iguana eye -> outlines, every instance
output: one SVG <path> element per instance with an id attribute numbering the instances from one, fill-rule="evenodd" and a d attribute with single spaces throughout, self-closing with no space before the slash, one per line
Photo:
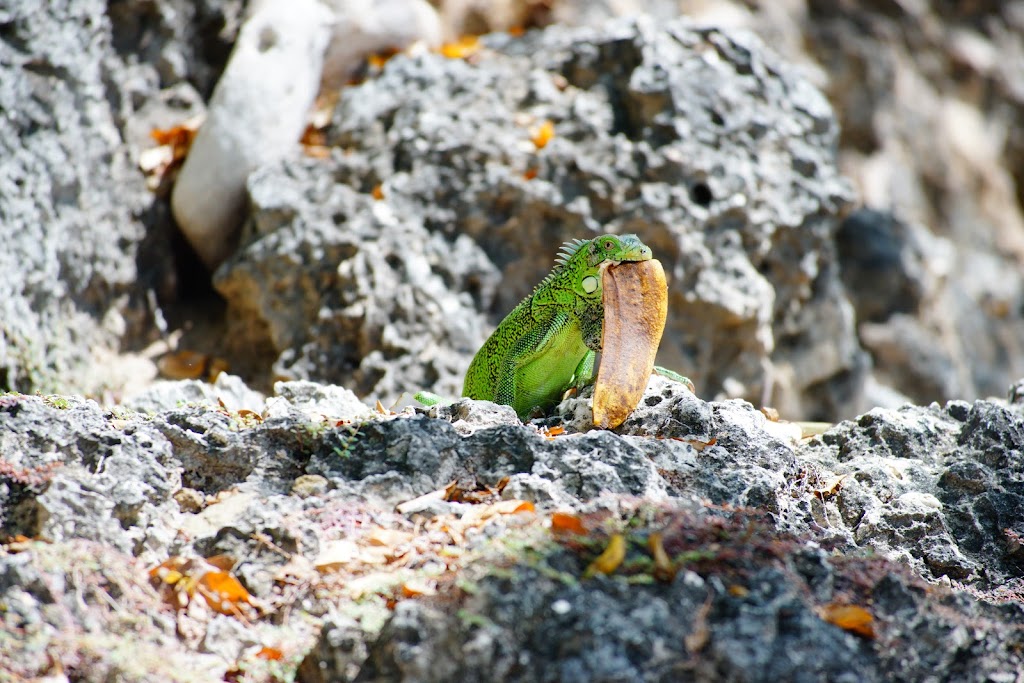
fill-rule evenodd
<path id="1" fill-rule="evenodd" d="M 605 250 L 610 251 L 615 248 L 615 244 L 614 240 L 608 239 L 604 241 L 603 246 Z"/>

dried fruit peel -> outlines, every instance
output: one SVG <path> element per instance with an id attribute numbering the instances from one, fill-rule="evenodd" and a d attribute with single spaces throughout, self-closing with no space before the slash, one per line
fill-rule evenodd
<path id="1" fill-rule="evenodd" d="M 629 262 L 604 268 L 602 275 L 604 318 L 601 359 L 596 380 L 593 407 L 594 424 L 601 428 L 612 429 L 620 425 L 638 405 L 651 375 L 667 317 L 667 286 L 664 270 L 659 260 Z"/>

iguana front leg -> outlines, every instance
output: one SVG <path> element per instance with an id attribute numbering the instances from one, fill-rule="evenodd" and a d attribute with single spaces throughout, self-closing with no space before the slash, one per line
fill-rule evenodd
<path id="1" fill-rule="evenodd" d="M 578 391 L 593 383 L 596 377 L 596 352 L 592 350 L 588 350 L 577 366 L 574 373 L 573 388 Z"/>

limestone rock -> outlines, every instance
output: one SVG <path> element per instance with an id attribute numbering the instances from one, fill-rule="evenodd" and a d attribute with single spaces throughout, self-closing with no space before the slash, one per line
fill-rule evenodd
<path id="1" fill-rule="evenodd" d="M 230 60 L 214 92 L 204 122 L 191 147 L 172 194 L 172 210 L 180 228 L 207 267 L 213 270 L 233 251 L 246 210 L 245 182 L 252 170 L 293 150 L 306 125 L 307 115 L 317 93 L 332 16 L 318 0 L 303 0 L 299 3 L 269 0 L 259 4 L 240 32 Z"/>

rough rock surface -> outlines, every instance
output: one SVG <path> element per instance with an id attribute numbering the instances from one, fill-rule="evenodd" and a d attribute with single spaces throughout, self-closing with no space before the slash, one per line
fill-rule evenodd
<path id="1" fill-rule="evenodd" d="M 1024 147 L 1017 123 L 1024 114 L 1024 12 L 1012 4 L 984 3 L 974 6 L 892 6 L 892 12 L 865 12 L 863 8 L 824 2 L 809 2 L 805 44 L 829 74 L 825 90 L 840 113 L 843 170 L 853 178 L 864 202 L 914 226 L 928 247 L 918 267 L 906 270 L 909 277 L 924 284 L 929 294 L 906 314 L 893 317 L 891 329 L 879 330 L 875 324 L 862 330 L 861 338 L 887 382 L 918 402 L 1000 394 L 1009 377 L 1024 373 L 1024 201 Z M 875 222 L 883 227 L 894 219 L 883 214 Z M 869 226 L 860 237 L 870 241 Z"/>
<path id="2" fill-rule="evenodd" d="M 0 280 L 0 388 L 51 389 L 84 376 L 91 345 L 112 344 L 125 324 L 122 316 L 137 279 L 135 261 L 122 247 L 139 243 L 143 228 L 134 217 L 146 204 L 146 193 L 123 147 L 107 94 L 109 79 L 117 77 L 104 61 L 109 49 L 109 31 L 105 31 L 104 2 L 18 3 L 3 10 L 4 37 L 0 42 L 0 111 L 0 189 L 0 269 L 5 274 Z"/>
<path id="3" fill-rule="evenodd" d="M 704 401 L 672 383 L 653 379 L 638 411 L 616 432 L 589 432 L 586 391 L 545 420 L 523 426 L 507 408 L 470 400 L 396 415 L 363 403 L 348 388 L 303 381 L 279 383 L 267 399 L 235 379 L 160 384 L 113 410 L 81 398 L 0 393 L 0 678 L 104 681 L 601 680 L 1016 680 L 1024 666 L 1024 379 L 1011 387 L 1008 400 L 928 400 L 1000 392 L 1021 362 L 1020 171 L 1020 4 L 810 3 L 711 4 L 717 20 L 746 15 L 773 47 L 813 67 L 806 81 L 744 34 L 662 21 L 492 37 L 467 61 L 401 57 L 343 100 L 330 129 L 331 159 L 297 159 L 258 171 L 247 189 L 255 211 L 247 247 L 217 278 L 235 307 L 231 342 L 290 377 L 325 378 L 382 398 L 429 386 L 455 395 L 459 373 L 485 332 L 547 269 L 559 240 L 610 227 L 645 234 L 672 271 L 676 330 L 661 361 L 696 377 L 702 393 L 761 398 L 758 383 L 771 376 L 783 414 L 854 414 L 870 353 L 877 370 L 865 387 L 898 403 L 897 389 L 923 405 L 871 410 L 806 441 L 741 400 Z M 149 339 L 150 289 L 164 305 L 189 274 L 171 272 L 167 206 L 146 196 L 131 161 L 154 125 L 168 126 L 212 92 L 245 4 L 232 0 L 14 2 L 0 9 L 0 251 L 0 388 L 94 389 L 114 379 L 88 377 L 94 350 Z M 838 223 L 851 198 L 830 157 L 834 142 L 868 206 Z M 581 24 L 633 4 L 670 15 L 670 1 L 584 2 Z M 556 134 L 541 150 L 532 138 L 545 118 Z M 812 80 L 838 104 L 838 131 Z"/>
<path id="4" fill-rule="evenodd" d="M 474 400 L 399 416 L 374 413 L 341 389 L 309 383 L 281 384 L 260 413 L 199 403 L 175 405 L 151 414 L 105 411 L 89 400 L 9 394 L 0 398 L 0 509 L 7 543 L 0 546 L 1 670 L 32 678 L 60 668 L 80 680 L 203 680 L 245 670 L 252 681 L 293 674 L 301 681 L 390 680 L 667 680 L 716 677 L 744 680 L 916 680 L 929 677 L 1000 681 L 1023 665 L 1022 553 L 1024 416 L 1019 403 L 977 401 L 869 412 L 809 440 L 796 439 L 742 400 L 705 403 L 678 384 L 654 377 L 638 410 L 619 430 L 557 434 L 519 423 L 509 409 Z M 160 566 L 200 557 L 228 565 L 251 601 L 220 614 Z M 625 555 L 610 574 L 591 576 L 590 563 L 621 533 Z M 585 394 L 562 405 L 563 425 L 584 424 L 589 409 Z M 569 518 L 583 534 L 555 531 L 556 511 Z"/>
<path id="5" fill-rule="evenodd" d="M 1024 114 L 1024 15 L 1018 3 L 891 4 L 818 2 L 759 3 L 647 0 L 596 1 L 562 0 L 533 13 L 533 3 L 498 2 L 498 9 L 483 13 L 475 0 L 447 0 L 444 7 L 481 30 L 507 30 L 515 25 L 558 23 L 594 25 L 615 15 L 645 13 L 667 22 L 679 12 L 702 25 L 754 31 L 824 91 L 837 113 L 841 132 L 838 144 L 840 168 L 853 182 L 867 210 L 853 215 L 838 246 L 844 269 L 867 249 L 879 254 L 890 248 L 892 226 L 915 233 L 906 271 L 881 273 L 872 290 L 885 278 L 898 277 L 925 296 L 913 302 L 902 288 L 880 291 L 868 318 L 859 318 L 861 343 L 871 355 L 880 384 L 869 381 L 867 404 L 893 404 L 890 387 L 919 402 L 1000 394 L 1007 378 L 1024 373 L 1024 268 L 1024 134 L 1016 123 Z M 889 330 L 878 327 L 880 309 L 900 309 Z M 863 302 L 867 294 L 852 293 Z"/>
<path id="6" fill-rule="evenodd" d="M 116 366 L 100 368 L 95 361 L 98 353 L 137 344 L 154 334 L 147 298 L 151 291 L 163 295 L 173 290 L 174 274 L 166 209 L 154 204 L 134 160 L 143 145 L 152 144 L 148 137 L 151 125 L 170 125 L 169 114 L 196 92 L 192 86 L 177 88 L 178 98 L 164 98 L 159 89 L 190 81 L 204 93 L 222 64 L 224 44 L 231 39 L 232 22 L 240 9 L 235 3 L 68 0 L 54 3 L 30 0 L 5 4 L 0 13 L 0 182 L 0 265 L 0 387 L 28 391 L 61 389 L 93 392 L 117 387 Z"/>
<path id="7" fill-rule="evenodd" d="M 660 360 L 697 378 L 701 394 L 766 399 L 792 416 L 845 416 L 905 397 L 921 402 L 997 394 L 1008 377 L 1022 373 L 1021 138 L 1013 124 L 1021 110 L 1021 20 L 1015 4 L 983 4 L 968 10 L 901 6 L 890 11 L 825 3 L 750 7 L 729 3 L 683 5 L 699 21 L 755 29 L 831 98 L 841 125 L 838 137 L 827 114 L 810 104 L 817 96 L 790 69 L 739 34 L 709 32 L 676 50 L 663 30 L 595 40 L 603 49 L 574 47 L 590 29 L 556 28 L 518 40 L 488 38 L 489 48 L 466 63 L 399 59 L 344 101 L 330 135 L 346 152 L 324 162 L 270 168 L 249 190 L 266 232 L 310 217 L 306 202 L 333 192 L 325 178 L 352 184 L 359 196 L 382 184 L 385 205 L 411 232 L 400 237 L 423 253 L 432 275 L 368 266 L 384 283 L 403 282 L 415 291 L 434 275 L 460 295 L 432 290 L 429 304 L 396 301 L 394 288 L 362 283 L 362 293 L 339 305 L 323 293 L 317 254 L 334 255 L 330 224 L 349 230 L 339 211 L 329 223 L 314 214 L 324 238 L 304 234 L 286 243 L 311 245 L 298 270 L 312 278 L 307 300 L 253 301 L 224 286 L 236 309 L 237 347 L 263 353 L 230 360 L 240 372 L 337 381 L 390 402 L 403 391 L 431 386 L 447 394 L 458 394 L 458 377 L 480 336 L 544 272 L 558 241 L 608 225 L 642 232 L 650 224 L 658 250 L 675 254 L 675 336 Z M 163 199 L 150 199 L 132 161 L 148 145 L 150 128 L 171 126 L 197 111 L 211 92 L 239 28 L 243 2 L 69 0 L 42 12 L 31 1 L 3 10 L 2 73 L 4 163 L 5 292 L 0 347 L 3 386 L 28 390 L 61 388 L 93 392 L 121 385 L 129 364 L 91 362 L 96 353 L 141 346 L 162 331 L 153 293 L 172 325 L 186 323 L 177 298 L 196 287 Z M 665 26 L 678 4 L 659 0 L 519 6 L 513 0 L 485 16 L 473 2 L 443 3 L 446 18 L 477 30 L 568 21 L 593 26 L 619 11 L 647 11 Z M 852 292 L 856 319 L 840 293 L 830 242 L 834 234 L 847 289 L 867 256 L 901 250 L 885 276 L 895 289 Z M 836 188 L 830 147 L 868 205 L 835 228 L 849 196 Z M 253 270 L 233 272 L 256 295 L 289 279 L 267 272 L 264 255 L 254 254 Z M 543 118 L 554 121 L 556 137 L 544 150 L 532 150 L 531 133 Z M 371 220 L 373 202 L 337 199 L 359 221 Z M 267 188 L 283 175 L 294 179 L 290 200 Z M 388 321 L 359 319 L 363 303 L 373 310 L 387 303 Z M 454 320 L 464 324 L 453 340 L 434 327 Z M 370 240 L 387 260 L 397 260 L 387 241 Z M 303 312 L 275 319 L 268 304 Z M 389 87 L 403 88 L 410 101 L 395 103 Z M 651 73 L 652 54 L 666 64 L 665 74 Z M 739 196 L 759 201 L 768 208 L 730 203 Z M 472 89 L 499 83 L 488 98 Z M 820 199 L 823 221 L 812 222 Z"/>
<path id="8" fill-rule="evenodd" d="M 835 108 L 840 125 L 839 166 L 854 184 L 867 212 L 852 215 L 840 233 L 850 233 L 838 246 L 844 268 L 866 248 L 882 253 L 892 245 L 892 232 L 913 234 L 902 262 L 908 267 L 900 278 L 924 296 L 915 302 L 903 287 L 884 292 L 870 317 L 861 319 L 861 342 L 872 357 L 879 379 L 920 403 L 1000 394 L 1007 378 L 1024 373 L 1024 136 L 1017 122 L 1024 116 L 1024 13 L 1018 3 L 840 3 L 810 0 L 792 3 L 682 2 L 680 7 L 698 22 L 753 30 L 793 63 L 801 65 Z M 634 0 L 631 9 L 661 8 L 660 0 Z M 895 309 L 890 329 L 878 329 L 891 318 L 880 318 L 878 307 Z M 569 8 L 593 5 L 566 1 Z M 851 249 L 849 236 L 863 243 Z"/>
<path id="9" fill-rule="evenodd" d="M 769 398 L 792 414 L 826 413 L 855 403 L 865 367 L 855 336 L 852 311 L 843 294 L 833 247 L 838 215 L 852 198 L 834 166 L 835 123 L 827 103 L 812 86 L 771 55 L 751 36 L 695 29 L 680 21 L 657 27 L 651 20 L 629 20 L 594 29 L 551 28 L 519 38 L 493 36 L 473 63 L 432 54 L 391 59 L 381 75 L 343 93 L 327 140 L 344 151 L 324 163 L 297 161 L 266 169 L 251 180 L 255 231 L 248 245 L 218 273 L 216 282 L 240 326 L 263 337 L 283 373 L 329 379 L 388 401 L 424 380 L 449 394 L 482 338 L 475 306 L 499 319 L 543 277 L 562 241 L 609 231 L 636 232 L 650 244 L 670 275 L 670 315 L 660 361 L 688 373 L 705 392 Z M 439 278 L 475 299 L 457 299 L 416 283 Z M 545 120 L 554 123 L 554 137 L 541 150 L 531 140 L 531 131 Z M 429 297 L 400 310 L 409 285 Z M 393 373 L 378 370 L 380 357 L 395 361 Z M 377 202 L 368 195 L 377 187 L 384 197 Z"/>

